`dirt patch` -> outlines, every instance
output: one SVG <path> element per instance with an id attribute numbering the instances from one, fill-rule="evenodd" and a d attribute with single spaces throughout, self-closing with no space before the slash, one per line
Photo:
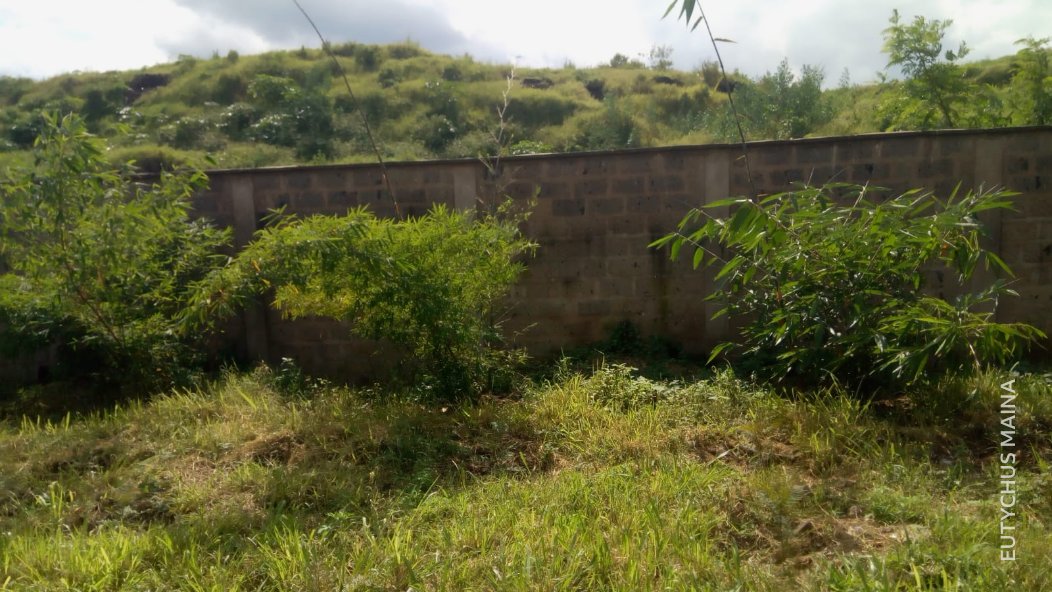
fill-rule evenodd
<path id="1" fill-rule="evenodd" d="M 242 459 L 268 465 L 285 465 L 294 463 L 303 458 L 305 446 L 292 432 L 286 431 L 262 435 L 244 444 L 236 451 L 235 456 Z"/>

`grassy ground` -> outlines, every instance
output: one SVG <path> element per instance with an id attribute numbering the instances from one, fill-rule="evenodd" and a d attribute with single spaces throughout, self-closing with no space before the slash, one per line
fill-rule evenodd
<path id="1" fill-rule="evenodd" d="M 1046 460 L 1052 452 L 1052 388 L 1046 376 L 1018 377 L 1019 502 L 1017 562 L 998 561 L 998 397 L 1003 374 L 945 384 L 913 400 L 866 405 L 834 392 L 791 401 L 722 373 L 698 382 L 650 381 L 614 364 L 583 374 L 565 371 L 515 397 L 442 408 L 374 391 L 352 391 L 304 382 L 288 371 L 232 375 L 198 391 L 179 392 L 94 415 L 51 422 L 10 419 L 0 426 L 0 589 L 69 590 L 490 590 L 694 589 L 715 590 L 1052 590 L 1052 481 Z"/>

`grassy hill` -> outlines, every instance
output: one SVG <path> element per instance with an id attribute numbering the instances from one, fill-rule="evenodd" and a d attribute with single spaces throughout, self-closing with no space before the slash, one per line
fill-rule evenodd
<path id="1" fill-rule="evenodd" d="M 350 43 L 332 47 L 387 159 L 470 157 L 494 151 L 501 121 L 496 111 L 506 102 L 504 144 L 514 153 L 603 149 L 734 140 L 719 70 L 709 63 L 692 72 L 653 69 L 632 60 L 614 60 L 618 67 L 536 69 L 479 63 L 468 56 L 454 57 L 432 54 L 409 42 L 379 47 Z M 24 161 L 45 111 L 80 111 L 95 132 L 114 139 L 113 161 L 136 159 L 147 169 L 178 162 L 236 167 L 313 162 L 349 162 L 373 160 L 364 125 L 337 69 L 321 50 L 303 49 L 242 57 L 235 52 L 205 60 L 182 56 L 178 61 L 136 71 L 67 74 L 41 81 L 0 77 L 0 164 Z M 879 109 L 883 94 L 895 83 L 817 90 L 820 81 L 801 76 L 778 79 L 777 72 L 757 81 L 733 74 L 750 139 L 857 133 L 889 128 Z M 969 64 L 964 73 L 996 97 L 1005 97 L 1013 77 L 1013 56 Z"/>

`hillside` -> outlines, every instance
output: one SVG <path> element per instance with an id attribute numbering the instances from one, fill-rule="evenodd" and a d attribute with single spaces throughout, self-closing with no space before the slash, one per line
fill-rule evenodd
<path id="1" fill-rule="evenodd" d="M 896 82 L 822 90 L 823 72 L 805 65 L 798 76 L 786 61 L 765 77 L 752 80 L 735 72 L 729 86 L 712 62 L 692 72 L 670 70 L 615 56 L 610 65 L 592 68 L 531 69 L 481 63 L 468 56 L 454 57 L 432 54 L 409 42 L 384 46 L 348 43 L 332 47 L 387 159 L 403 160 L 473 156 L 494 151 L 501 124 L 497 109 L 505 103 L 503 145 L 514 153 L 591 150 L 735 140 L 725 90 L 732 85 L 750 140 L 855 133 L 904 128 L 889 116 L 888 96 L 901 84 Z M 243 56 L 234 52 L 204 60 L 185 56 L 174 62 L 135 71 L 67 74 L 42 81 L 0 77 L 0 164 L 23 161 L 41 125 L 41 112 L 80 111 L 95 133 L 111 138 L 114 162 L 135 159 L 146 169 L 179 162 L 222 167 L 245 167 L 312 162 L 373 161 L 366 130 L 337 68 L 322 50 L 304 49 Z M 965 65 L 962 70 L 984 108 L 960 122 L 960 127 L 993 126 L 1027 123 L 1027 116 L 1012 112 L 1017 55 Z"/>

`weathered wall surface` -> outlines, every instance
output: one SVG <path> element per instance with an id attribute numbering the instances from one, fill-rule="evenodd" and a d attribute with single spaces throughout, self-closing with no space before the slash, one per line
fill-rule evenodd
<path id="1" fill-rule="evenodd" d="M 711 273 L 691 270 L 689 261 L 670 262 L 664 253 L 647 248 L 648 243 L 672 230 L 690 207 L 751 191 L 740 147 L 723 145 L 507 158 L 498 179 L 492 179 L 483 164 L 469 160 L 389 164 L 391 182 L 404 213 L 419 214 L 436 202 L 461 209 L 502 192 L 517 200 L 537 200 L 526 231 L 541 246 L 510 298 L 505 328 L 517 343 L 541 354 L 602 339 L 614 324 L 628 319 L 646 334 L 663 336 L 681 344 L 686 351 L 699 353 L 734 334 L 726 320 L 709 320 L 714 307 L 703 300 L 710 287 Z M 778 192 L 801 180 L 819 184 L 831 180 L 874 184 L 898 190 L 924 186 L 946 195 L 960 182 L 962 189 L 1005 186 L 1018 192 L 1015 211 L 988 215 L 989 244 L 1016 271 L 1018 298 L 1002 302 L 998 319 L 1028 321 L 1052 333 L 1052 128 L 908 133 L 754 143 L 748 147 L 753 178 L 759 192 Z M 377 165 L 350 165 L 212 172 L 212 189 L 194 199 L 199 213 L 235 227 L 238 243 L 246 242 L 268 209 L 281 206 L 298 214 L 337 213 L 365 204 L 381 215 L 394 215 Z M 286 322 L 272 311 L 255 310 L 246 315 L 245 352 L 272 360 L 292 356 L 308 369 L 344 374 L 368 374 L 379 362 L 368 347 L 348 338 L 346 328 L 323 320 Z M 949 280 L 933 272 L 929 280 L 935 290 L 953 290 Z"/>
<path id="2" fill-rule="evenodd" d="M 541 246 L 510 298 L 505 330 L 515 341 L 539 355 L 603 339 L 614 324 L 628 319 L 646 334 L 665 336 L 697 354 L 734 334 L 726 320 L 709 320 L 714 307 L 706 301 L 712 273 L 692 270 L 688 260 L 670 262 L 664 253 L 647 248 L 648 243 L 672 230 L 689 208 L 729 196 L 750 193 L 741 147 L 717 145 L 507 158 L 498 179 L 492 179 L 483 165 L 475 161 L 441 161 L 389 164 L 390 179 L 404 214 L 422 214 L 434 203 L 464 209 L 501 191 L 517 200 L 537 200 L 526 231 Z M 992 212 L 985 221 L 990 229 L 989 245 L 1016 271 L 1018 297 L 1001 302 L 999 320 L 1031 322 L 1052 335 L 1052 127 L 1022 129 L 883 134 L 749 144 L 751 170 L 758 190 L 769 193 L 787 189 L 792 182 L 837 180 L 878 185 L 898 190 L 925 186 L 945 195 L 959 182 L 963 189 L 1004 186 L 1022 193 L 1015 198 L 1015 212 Z M 210 172 L 211 188 L 193 199 L 196 212 L 234 228 L 238 245 L 246 243 L 270 208 L 281 207 L 298 214 L 339 213 L 364 204 L 380 215 L 395 214 L 376 165 L 345 165 Z M 244 314 L 241 334 L 234 336 L 243 355 L 273 361 L 292 356 L 307 370 L 342 376 L 374 376 L 391 363 L 386 356 L 370 354 L 375 348 L 349 338 L 347 328 L 325 320 L 286 321 L 260 306 Z M 935 291 L 954 289 L 933 271 L 929 280 Z"/>

